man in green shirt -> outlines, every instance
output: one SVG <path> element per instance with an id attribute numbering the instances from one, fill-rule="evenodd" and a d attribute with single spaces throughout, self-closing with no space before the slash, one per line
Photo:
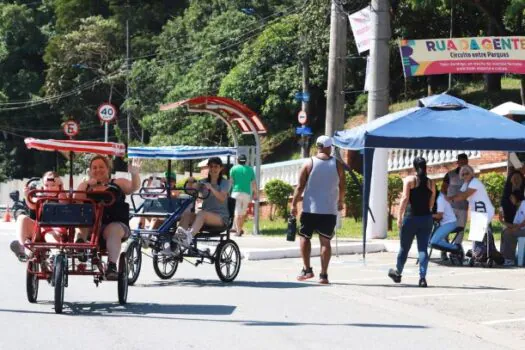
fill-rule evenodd
<path id="1" fill-rule="evenodd" d="M 247 210 L 253 196 L 254 201 L 258 196 L 258 190 L 256 185 L 254 169 L 250 166 L 246 165 L 247 158 L 245 155 L 241 155 L 237 158 L 239 164 L 234 166 L 230 171 L 230 178 L 233 184 L 232 191 L 232 197 L 236 199 L 235 214 L 235 220 L 236 236 L 240 236 L 244 233 L 243 228 Z"/>

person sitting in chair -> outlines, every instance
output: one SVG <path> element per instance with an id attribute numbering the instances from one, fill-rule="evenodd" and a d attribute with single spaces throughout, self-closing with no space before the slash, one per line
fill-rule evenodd
<path id="1" fill-rule="evenodd" d="M 104 207 L 102 218 L 101 237 L 106 241 L 106 248 L 108 255 L 108 263 L 105 275 L 108 280 L 115 280 L 118 276 L 117 265 L 116 265 L 121 249 L 121 243 L 128 238 L 130 234 L 129 223 L 129 206 L 125 201 L 125 197 L 139 189 L 140 185 L 140 177 L 139 173 L 141 161 L 135 158 L 129 166 L 129 171 L 131 174 L 131 180 L 124 178 L 112 178 L 111 173 L 111 162 L 107 157 L 100 155 L 95 155 L 90 161 L 90 179 L 78 185 L 77 191 L 82 192 L 74 194 L 74 198 L 84 199 L 89 197 L 96 198 L 98 192 L 105 192 L 112 188 L 115 196 L 115 202 L 110 206 Z M 76 243 L 84 243 L 89 237 L 90 229 L 78 229 Z"/>
<path id="2" fill-rule="evenodd" d="M 443 185 L 437 199 L 437 211 L 433 216 L 434 220 L 439 221 L 439 226 L 435 231 L 431 239 L 431 244 L 432 248 L 447 252 L 450 252 L 462 254 L 462 248 L 461 244 L 449 243 L 446 239 L 450 233 L 456 229 L 457 225 L 456 217 L 453 209 L 450 203 L 446 199 Z"/>
<path id="3" fill-rule="evenodd" d="M 231 183 L 222 176 L 223 164 L 219 157 L 213 157 L 208 160 L 208 178 L 197 182 L 193 177 L 188 178 L 187 187 L 199 191 L 203 196 L 202 209 L 196 214 L 188 210 L 182 214 L 180 225 L 177 229 L 176 236 L 181 242 L 181 244 L 187 247 L 191 244 L 194 236 L 199 233 L 204 225 L 219 228 L 227 226 L 230 216 L 228 205 L 228 199 Z"/>
<path id="4" fill-rule="evenodd" d="M 20 261 L 24 262 L 28 258 L 24 247 L 24 243 L 28 243 L 32 241 L 35 224 L 36 214 L 36 204 L 32 202 L 28 196 L 31 189 L 26 186 L 24 189 L 24 194 L 27 205 L 30 211 L 29 215 L 19 215 L 16 221 L 16 234 L 18 239 L 11 242 L 10 247 L 11 251 L 15 254 Z M 63 191 L 63 182 L 59 175 L 53 171 L 47 171 L 42 177 L 41 183 L 42 185 L 41 191 Z M 36 240 L 57 241 L 59 236 L 65 233 L 65 228 L 61 227 L 48 227 L 39 232 L 45 236 L 43 237 L 37 235 Z M 48 197 L 52 197 L 56 196 L 61 199 L 65 199 L 65 193 L 44 193 L 39 194 Z"/>

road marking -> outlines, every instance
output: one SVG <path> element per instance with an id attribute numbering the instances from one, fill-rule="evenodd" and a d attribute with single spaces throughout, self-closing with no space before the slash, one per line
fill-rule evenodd
<path id="1" fill-rule="evenodd" d="M 387 299 L 394 300 L 400 299 L 421 298 L 438 297 L 461 296 L 470 296 L 476 294 L 493 294 L 510 292 L 523 291 L 525 290 L 525 288 L 521 288 L 517 289 L 500 290 L 478 291 L 470 291 L 463 293 L 442 293 L 428 294 L 406 295 L 391 297 Z"/>
<path id="2" fill-rule="evenodd" d="M 509 319 L 497 320 L 482 322 L 482 324 L 487 325 L 491 325 L 504 323 L 519 322 L 525 322 L 525 318 L 518 318 L 516 319 Z"/>

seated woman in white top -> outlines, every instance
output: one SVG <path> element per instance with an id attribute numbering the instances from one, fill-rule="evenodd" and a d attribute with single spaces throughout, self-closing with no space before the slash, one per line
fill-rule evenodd
<path id="1" fill-rule="evenodd" d="M 450 203 L 446 199 L 445 194 L 441 191 L 438 196 L 437 201 L 437 212 L 433 216 L 434 220 L 439 221 L 439 227 L 435 231 L 430 242 L 432 247 L 439 250 L 457 253 L 462 251 L 462 246 L 459 244 L 449 243 L 446 239 L 451 232 L 456 229 L 457 225 L 456 217 L 453 209 Z"/>
<path id="2" fill-rule="evenodd" d="M 467 165 L 460 168 L 460 176 L 463 181 L 463 185 L 461 188 L 461 192 L 453 196 L 447 197 L 450 201 L 464 200 L 468 200 L 469 211 L 476 212 L 486 213 L 489 224 L 490 223 L 495 213 L 495 209 L 491 202 L 484 185 L 480 180 L 474 177 L 474 169 Z"/>

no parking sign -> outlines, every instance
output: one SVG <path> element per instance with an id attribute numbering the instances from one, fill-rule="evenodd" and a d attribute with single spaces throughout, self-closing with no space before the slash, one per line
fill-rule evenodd
<path id="1" fill-rule="evenodd" d="M 67 136 L 71 138 L 75 136 L 79 133 L 79 124 L 74 120 L 69 120 L 65 122 L 64 122 L 62 126 L 63 126 L 63 130 L 66 135 Z"/>

